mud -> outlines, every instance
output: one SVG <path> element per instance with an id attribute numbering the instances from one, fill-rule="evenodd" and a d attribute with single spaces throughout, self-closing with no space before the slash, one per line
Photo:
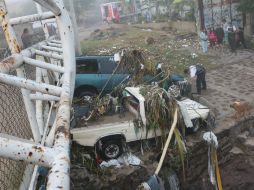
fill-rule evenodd
<path id="1" fill-rule="evenodd" d="M 253 135 L 252 131 L 254 126 L 254 117 L 250 117 L 249 119 L 243 120 L 236 124 L 232 126 L 228 129 L 223 131 L 216 134 L 218 138 L 219 144 L 218 152 L 219 164 L 222 179 L 223 189 L 232 190 L 245 189 L 249 190 L 253 189 L 253 181 L 254 173 L 253 169 L 254 165 L 254 146 Z M 189 163 L 187 171 L 187 182 L 184 184 L 183 189 L 214 189 L 214 187 L 210 185 L 208 174 L 207 145 L 202 141 L 194 143 L 196 144 L 189 146 L 189 151 L 191 155 L 189 158 Z"/>

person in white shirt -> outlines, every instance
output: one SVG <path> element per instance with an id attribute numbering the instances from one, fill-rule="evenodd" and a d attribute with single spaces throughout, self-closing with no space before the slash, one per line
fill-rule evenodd
<path id="1" fill-rule="evenodd" d="M 206 77 L 205 79 L 206 72 L 205 68 L 201 65 L 193 65 L 191 66 L 190 67 L 185 69 L 184 72 L 191 80 L 195 79 L 196 81 L 196 86 L 198 95 L 199 94 L 201 94 L 201 86 L 203 90 L 206 90 L 207 86 L 206 85 Z"/>
<path id="2" fill-rule="evenodd" d="M 228 44 L 228 30 L 229 26 L 226 20 L 224 18 L 222 21 L 224 33 L 224 43 L 227 44 Z"/>
<path id="3" fill-rule="evenodd" d="M 207 33 L 205 29 L 203 29 L 200 33 L 199 37 L 200 37 L 202 49 L 203 51 L 203 53 L 207 53 L 208 51 L 208 38 Z"/>

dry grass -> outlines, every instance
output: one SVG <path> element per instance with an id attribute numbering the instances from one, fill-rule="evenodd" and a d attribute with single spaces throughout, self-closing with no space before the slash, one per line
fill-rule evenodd
<path id="1" fill-rule="evenodd" d="M 108 33 L 115 31 L 122 34 L 119 36 L 111 37 L 100 39 L 93 39 L 85 40 L 81 42 L 82 48 L 83 53 L 88 55 L 109 54 L 113 54 L 123 49 L 137 49 L 146 52 L 147 58 L 155 64 L 160 63 L 168 64 L 172 67 L 172 72 L 182 74 L 184 68 L 190 65 L 200 63 L 204 65 L 208 70 L 215 69 L 219 66 L 210 63 L 210 57 L 207 55 L 198 54 L 198 57 L 193 59 L 191 55 L 195 50 L 199 46 L 195 35 L 189 39 L 176 39 L 177 36 L 185 35 L 182 33 L 175 33 L 168 31 L 163 31 L 158 28 L 147 31 L 147 28 L 142 29 L 142 25 L 140 26 L 135 26 L 121 25 L 114 28 L 103 30 L 103 32 Z M 153 37 L 156 43 L 149 45 L 145 43 L 145 37 Z M 188 47 L 182 47 L 187 44 L 188 44 Z"/>

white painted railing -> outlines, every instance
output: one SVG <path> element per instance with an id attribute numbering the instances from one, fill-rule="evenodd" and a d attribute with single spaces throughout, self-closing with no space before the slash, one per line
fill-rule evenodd
<path id="1" fill-rule="evenodd" d="M 5 37 L 12 54 L 11 56 L 0 62 L 0 92 L 2 84 L 6 88 L 9 86 L 15 86 L 21 89 L 24 105 L 26 112 L 23 117 L 27 116 L 32 134 L 32 139 L 21 135 L 14 136 L 15 130 L 6 133 L 5 127 L 4 123 L 15 119 L 14 125 L 18 125 L 17 118 L 20 113 L 11 117 L 6 116 L 4 108 L 0 109 L 0 170 L 5 167 L 1 161 L 16 160 L 15 164 L 25 161 L 27 164 L 26 169 L 16 169 L 15 173 L 23 176 L 19 183 L 11 187 L 19 189 L 35 189 L 37 180 L 39 167 L 46 167 L 49 169 L 48 176 L 47 189 L 69 189 L 70 185 L 69 173 L 70 167 L 70 161 L 69 152 L 70 148 L 69 131 L 70 116 L 71 104 L 73 93 L 75 74 L 75 54 L 73 29 L 71 23 L 68 13 L 64 7 L 62 0 L 36 0 L 37 6 L 38 14 L 30 15 L 22 17 L 9 19 L 4 1 L 0 0 L 0 16 Z M 21 51 L 21 46 L 18 42 L 13 26 L 34 21 L 41 21 L 45 34 L 46 40 L 30 47 Z M 59 33 L 59 37 L 50 37 L 46 26 L 49 20 L 57 23 Z M 26 76 L 31 71 L 27 71 L 27 66 L 34 68 L 35 79 L 31 76 L 29 80 Z M 0 189 L 9 189 L 10 187 L 6 181 L 0 180 Z M 8 93 L 12 94 L 6 90 L 6 105 L 9 105 Z M 4 174 L 13 175 L 8 173 L 2 173 L 0 176 L 1 180 L 5 178 Z M 42 12 L 41 5 L 49 11 L 50 12 Z M 0 97 L 1 102 L 5 103 L 4 98 Z M 15 70 L 17 75 L 12 75 Z M 20 118 L 20 124 L 24 122 Z M 16 103 L 17 107 L 21 105 Z M 23 124 L 18 127 L 24 127 Z M 9 183 L 18 183 L 10 181 Z M 11 128 L 16 129 L 13 125 Z M 15 102 L 22 101 L 20 99 Z M 27 128 L 21 130 L 29 130 Z M 22 1 L 17 2 L 22 4 Z M 0 107 L 2 106 L 0 101 Z"/>

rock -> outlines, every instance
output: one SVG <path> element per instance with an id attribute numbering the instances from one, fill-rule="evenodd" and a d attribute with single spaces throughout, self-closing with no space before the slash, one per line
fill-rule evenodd
<path id="1" fill-rule="evenodd" d="M 238 142 L 243 143 L 247 140 L 249 132 L 247 131 L 246 131 L 242 133 L 237 136 L 236 138 Z"/>
<path id="2" fill-rule="evenodd" d="M 150 37 L 146 37 L 145 39 L 145 43 L 148 45 L 154 44 L 155 42 L 154 38 Z"/>
<path id="3" fill-rule="evenodd" d="M 246 146 L 248 154 L 254 155 L 254 137 L 250 137 L 245 141 L 244 145 Z"/>
<path id="4" fill-rule="evenodd" d="M 232 147 L 234 148 L 230 151 L 230 153 L 235 154 L 243 154 L 243 152 L 240 148 L 236 147 Z"/>
<path id="5" fill-rule="evenodd" d="M 249 135 L 250 137 L 254 137 L 254 127 L 250 127 L 249 130 Z"/>

